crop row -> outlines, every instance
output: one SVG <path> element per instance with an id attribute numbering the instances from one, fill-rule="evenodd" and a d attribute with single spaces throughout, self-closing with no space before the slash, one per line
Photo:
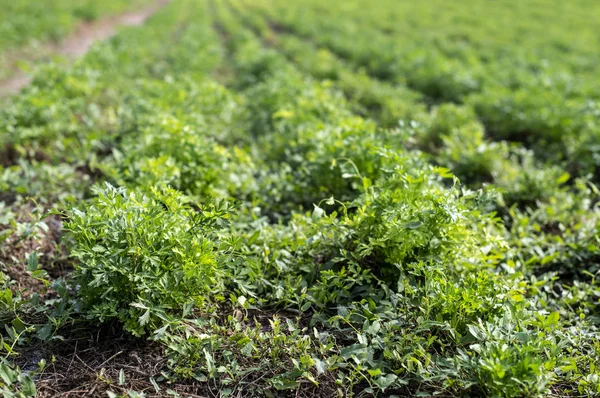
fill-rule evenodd
<path id="1" fill-rule="evenodd" d="M 141 28 L 131 28 L 97 46 L 70 69 L 48 65 L 21 94 L 7 101 L 0 113 L 0 138 L 7 143 L 0 172 L 1 199 L 6 209 L 1 231 L 0 260 L 6 268 L 2 304 L 7 358 L 40 339 L 46 343 L 58 340 L 66 328 L 82 322 L 91 330 L 112 321 L 134 336 L 159 341 L 167 361 L 163 376 L 172 381 L 191 380 L 217 385 L 222 396 L 241 392 L 259 396 L 293 391 L 326 396 L 368 393 L 521 396 L 599 393 L 598 294 L 598 228 L 597 189 L 579 174 L 571 180 L 562 165 L 546 166 L 530 150 L 489 133 L 488 123 L 471 98 L 490 95 L 484 88 L 450 97 L 426 91 L 410 78 L 419 68 L 397 69 L 389 76 L 362 62 L 367 47 L 373 60 L 386 61 L 379 49 L 397 49 L 390 42 L 397 32 L 388 26 L 385 34 L 348 2 L 335 26 L 325 23 L 335 10 L 327 3 L 303 0 L 304 8 L 282 2 L 269 11 L 262 2 L 183 0 L 170 4 Z M 27 264 L 30 278 L 45 281 L 66 250 L 73 272 L 51 283 L 55 299 L 45 301 L 19 289 L 9 270 Z M 32 382 L 7 360 L 3 365 L 5 395 Z M 61 224 L 61 250 L 45 250 L 42 245 L 57 228 L 52 222 Z M 352 26 L 361 26 L 360 35 L 349 35 Z M 43 285 L 35 287 L 43 298 L 48 293 Z M 35 217 L 51 208 L 46 220 Z M 43 313 L 49 322 L 30 315 Z"/>
<path id="2" fill-rule="evenodd" d="M 456 11 L 457 6 L 444 4 L 434 7 L 426 4 L 381 6 L 380 10 L 395 10 L 384 17 L 378 12 L 364 14 L 359 1 L 351 2 L 341 9 L 340 19 L 330 17 L 339 10 L 332 5 L 327 13 L 318 0 L 289 5 L 285 3 L 243 2 L 244 6 L 264 15 L 272 27 L 281 32 L 291 32 L 330 51 L 374 77 L 408 87 L 422 94 L 429 105 L 449 102 L 469 105 L 486 128 L 486 134 L 493 139 L 521 142 L 534 149 L 538 157 L 553 162 L 563 162 L 569 171 L 584 175 L 590 173 L 596 180 L 597 166 L 596 144 L 599 118 L 597 100 L 598 88 L 593 77 L 597 72 L 597 64 L 586 49 L 597 45 L 592 16 L 599 11 L 593 2 L 582 1 L 554 7 L 539 7 L 535 1 L 521 2 L 518 8 L 507 2 L 498 2 L 486 13 L 474 11 L 469 18 Z M 469 4 L 478 10 L 477 1 Z M 552 23 L 557 29 L 546 29 Z M 380 22 L 397 20 L 403 23 Z M 403 13 L 406 6 L 411 12 Z M 511 28 L 503 29 L 505 23 Z"/>
<path id="3" fill-rule="evenodd" d="M 2 14 L 0 24 L 0 80 L 11 76 L 17 66 L 22 67 L 25 59 L 30 60 L 39 60 L 53 55 L 51 46 L 75 31 L 80 24 L 92 21 L 149 4 L 149 0 L 137 0 L 133 1 L 119 0 L 110 0 L 99 2 L 87 0 L 62 0 L 54 2 L 51 7 L 44 3 L 33 1 L 22 1 L 2 0 L 0 4 Z"/>

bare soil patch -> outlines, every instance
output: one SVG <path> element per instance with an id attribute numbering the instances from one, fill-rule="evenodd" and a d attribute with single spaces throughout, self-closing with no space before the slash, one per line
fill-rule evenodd
<path id="1" fill-rule="evenodd" d="M 46 226 L 46 232 L 39 231 L 28 237 L 23 237 L 13 233 L 0 245 L 0 271 L 5 272 L 14 282 L 13 290 L 21 292 L 26 298 L 37 292 L 43 296 L 49 292 L 41 281 L 32 277 L 27 269 L 27 256 L 34 252 L 38 254 L 39 265 L 47 272 L 50 279 L 54 280 L 69 274 L 72 270 L 72 265 L 69 260 L 67 250 L 61 242 L 62 228 L 62 220 L 57 216 L 53 215 L 46 218 L 43 222 Z M 31 222 L 33 217 L 29 214 L 32 209 L 32 204 L 26 204 L 13 210 L 18 214 L 17 219 L 20 222 Z M 0 232 L 5 231 L 9 226 L 0 224 Z M 4 195 L 0 192 L 0 201 Z"/>

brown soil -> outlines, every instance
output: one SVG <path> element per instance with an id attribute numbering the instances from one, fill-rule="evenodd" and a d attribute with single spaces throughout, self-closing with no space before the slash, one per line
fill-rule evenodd
<path id="1" fill-rule="evenodd" d="M 215 381 L 203 382 L 191 379 L 166 381 L 163 374 L 168 360 L 160 343 L 129 337 L 113 323 L 100 326 L 79 321 L 73 324 L 70 329 L 65 328 L 60 333 L 65 339 L 51 345 L 40 344 L 22 352 L 16 362 L 24 371 L 34 371 L 41 359 L 46 358 L 47 365 L 41 373 L 35 375 L 38 396 L 44 398 L 107 397 L 107 391 L 125 395 L 130 390 L 143 392 L 147 398 L 156 398 L 172 396 L 168 390 L 187 398 L 216 398 L 221 396 L 218 385 Z M 284 398 L 332 397 L 339 396 L 333 375 L 321 380 L 319 386 L 304 382 L 295 390 L 278 391 L 271 390 L 273 397 Z M 235 398 L 265 396 L 255 391 L 255 386 L 265 386 L 263 378 L 275 376 L 266 369 L 264 374 L 252 374 L 239 377 L 240 384 L 229 385 L 233 390 L 231 397 Z"/>
<path id="2" fill-rule="evenodd" d="M 152 4 L 143 9 L 115 16 L 92 22 L 81 23 L 75 32 L 59 44 L 54 44 L 48 43 L 38 50 L 46 54 L 62 55 L 72 59 L 79 57 L 86 53 L 90 47 L 94 42 L 104 40 L 114 35 L 119 27 L 124 26 L 137 26 L 141 25 L 152 15 L 162 7 L 167 4 L 170 0 L 155 0 Z M 0 96 L 12 94 L 17 92 L 31 81 L 31 76 L 21 72 L 17 72 L 14 76 L 0 81 Z M 18 51 L 12 58 L 15 70 L 19 59 Z"/>
<path id="3" fill-rule="evenodd" d="M 25 299 L 35 293 L 45 296 L 48 292 L 43 282 L 33 278 L 27 270 L 27 256 L 33 252 L 38 253 L 38 263 L 48 274 L 49 279 L 53 280 L 69 274 L 72 269 L 65 247 L 61 243 L 62 222 L 58 216 L 50 216 L 43 221 L 47 228 L 45 232 L 41 230 L 29 237 L 23 237 L 13 233 L 0 245 L 0 271 L 5 272 L 14 282 L 12 289 L 20 292 Z M 27 204 L 14 210 L 17 214 L 17 222 L 33 222 L 30 213 L 33 209 L 32 204 Z M 0 225 L 0 233 L 11 227 L 6 225 Z"/>
<path id="4" fill-rule="evenodd" d="M 157 393 L 149 378 L 159 379 L 166 360 L 159 344 L 127 338 L 122 332 L 108 325 L 99 328 L 94 325 L 74 323 L 70 329 L 60 331 L 65 341 L 49 345 L 40 344 L 29 348 L 18 357 L 17 363 L 24 371 L 34 371 L 41 359 L 46 359 L 47 365 L 43 371 L 35 376 L 39 397 L 107 397 L 106 391 L 126 394 L 129 389 L 146 392 L 149 397 L 164 396 L 167 388 L 173 388 L 169 386 Z M 186 392 L 193 392 L 194 386 L 185 385 Z M 122 372 L 125 383 L 120 383 L 119 377 Z M 175 388 L 181 392 L 183 388 Z"/>
<path id="5" fill-rule="evenodd" d="M 193 397 L 206 397 L 197 393 L 203 390 L 201 386 L 189 383 L 179 386 L 161 384 L 161 390 L 156 391 L 150 379 L 161 380 L 161 371 L 166 362 L 161 346 L 149 342 L 128 340 L 120 333 L 103 328 L 94 334 L 67 337 L 66 341 L 48 351 L 48 347 L 41 347 L 24 354 L 22 360 L 27 359 L 31 363 L 23 363 L 22 369 L 29 367 L 33 370 L 38 359 L 54 357 L 54 362 L 49 361 L 47 367 L 38 377 L 36 381 L 39 397 L 107 397 L 107 390 L 125 395 L 129 389 L 146 393 L 148 397 L 165 397 L 167 389 L 172 389 Z M 122 373 L 124 379 L 119 380 Z M 89 330 L 94 329 L 83 326 Z"/>

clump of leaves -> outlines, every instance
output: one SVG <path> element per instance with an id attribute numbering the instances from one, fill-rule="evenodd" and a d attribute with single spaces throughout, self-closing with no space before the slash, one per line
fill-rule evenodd
<path id="1" fill-rule="evenodd" d="M 0 360 L 0 392 L 4 398 L 20 398 L 33 397 L 37 396 L 36 386 L 32 376 L 27 372 L 22 371 L 19 367 L 15 367 L 4 360 Z M 40 371 L 46 363 L 42 361 L 38 366 Z"/>
<path id="2" fill-rule="evenodd" d="M 219 245 L 215 235 L 220 220 L 226 217 L 229 211 L 226 205 L 211 205 L 198 211 L 192 208 L 178 192 L 169 188 L 152 188 L 149 193 L 132 192 L 106 184 L 105 188 L 94 188 L 97 197 L 84 211 L 73 208 L 68 211 L 69 221 L 65 223 L 65 229 L 74 241 L 73 256 L 80 261 L 75 268 L 74 279 L 79 288 L 79 297 L 88 317 L 102 321 L 116 319 L 122 322 L 126 330 L 136 335 L 143 335 L 164 326 L 171 316 L 190 311 L 194 306 L 202 303 L 204 295 L 219 283 L 219 270 L 226 257 L 225 245 Z"/>

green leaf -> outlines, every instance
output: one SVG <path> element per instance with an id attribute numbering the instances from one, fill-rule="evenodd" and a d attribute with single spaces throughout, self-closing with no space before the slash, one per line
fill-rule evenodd
<path id="1" fill-rule="evenodd" d="M 556 180 L 557 184 L 563 184 L 567 182 L 570 178 L 570 174 L 567 172 L 565 172 Z"/>
<path id="2" fill-rule="evenodd" d="M 251 356 L 254 346 L 252 342 L 247 342 L 249 343 L 245 344 L 241 350 L 242 354 L 246 356 Z"/>
<path id="3" fill-rule="evenodd" d="M 558 311 L 554 311 L 547 316 L 547 320 L 546 321 L 547 325 L 552 326 L 556 325 L 559 323 L 560 315 Z"/>
<path id="4" fill-rule="evenodd" d="M 478 327 L 474 325 L 468 325 L 469 332 L 470 332 L 473 337 L 478 340 L 483 340 L 485 336 L 483 335 Z"/>
<path id="5" fill-rule="evenodd" d="M 15 378 L 14 377 L 15 371 L 6 365 L 7 364 L 2 363 L 1 365 L 0 363 L 0 377 L 7 386 L 13 385 L 12 384 Z"/>
<path id="6" fill-rule="evenodd" d="M 52 334 L 53 330 L 53 329 L 52 325 L 48 324 L 47 324 L 38 330 L 38 336 L 41 340 L 45 341 L 49 339 Z"/>
<path id="7" fill-rule="evenodd" d="M 326 362 L 322 361 L 323 360 L 313 358 L 317 372 L 318 375 L 325 373 L 326 369 Z"/>
<path id="8" fill-rule="evenodd" d="M 239 304 L 240 304 L 243 308 L 246 302 L 246 297 L 242 295 L 238 297 L 237 296 L 237 300 Z"/>
<path id="9" fill-rule="evenodd" d="M 352 357 L 361 357 L 367 354 L 367 344 L 353 344 L 353 345 L 346 347 L 345 347 L 340 350 L 340 354 L 344 359 L 348 359 Z"/>
<path id="10" fill-rule="evenodd" d="M 141 326 L 143 326 L 149 323 L 150 319 L 150 311 L 148 310 L 146 311 L 145 311 L 143 315 L 139 317 L 139 322 Z"/>
<path id="11" fill-rule="evenodd" d="M 325 212 L 324 210 L 316 205 L 313 204 L 314 208 L 312 215 L 312 219 L 316 221 L 324 216 Z"/>
<path id="12" fill-rule="evenodd" d="M 36 271 L 38 268 L 38 256 L 36 252 L 31 252 L 28 258 L 27 269 L 30 272 Z"/>
<path id="13" fill-rule="evenodd" d="M 22 390 L 26 397 L 33 397 L 37 395 L 36 385 L 30 376 L 25 376 L 22 382 Z"/>
<path id="14" fill-rule="evenodd" d="M 406 224 L 406 228 L 411 229 L 416 229 L 420 228 L 423 224 L 423 222 L 419 221 L 413 221 Z"/>
<path id="15" fill-rule="evenodd" d="M 382 376 L 374 380 L 374 383 L 380 388 L 384 391 L 396 381 L 398 377 L 394 374 L 388 374 L 384 376 Z"/>
<path id="16" fill-rule="evenodd" d="M 299 384 L 295 381 L 297 380 L 287 378 L 283 376 L 279 376 L 281 377 L 276 377 L 272 379 L 271 380 L 272 385 L 278 390 L 283 390 L 296 389 L 298 385 Z"/>
<path id="17" fill-rule="evenodd" d="M 369 369 L 367 370 L 369 374 L 369 375 L 373 377 L 381 375 L 382 373 L 380 369 Z"/>
<path id="18" fill-rule="evenodd" d="M 103 253 L 107 251 L 108 250 L 104 247 L 100 245 L 97 245 L 93 247 L 92 250 L 93 251 L 97 253 Z"/>

